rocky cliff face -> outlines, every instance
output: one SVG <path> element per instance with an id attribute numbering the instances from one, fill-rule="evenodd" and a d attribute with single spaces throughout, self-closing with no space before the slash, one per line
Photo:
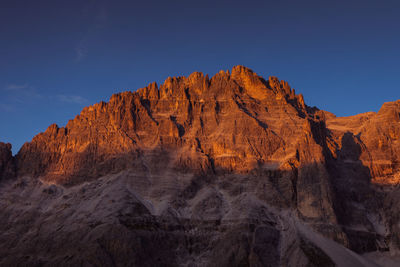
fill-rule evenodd
<path id="1" fill-rule="evenodd" d="M 0 219 L 2 264 L 95 264 L 108 262 L 112 265 L 203 265 L 314 266 L 338 264 L 345 255 L 355 263 L 366 267 L 365 258 L 348 253 L 342 245 L 360 253 L 381 250 L 396 251 L 399 246 L 399 218 L 390 214 L 398 210 L 396 185 L 400 182 L 399 170 L 400 102 L 385 103 L 378 113 L 368 113 L 346 118 L 337 118 L 331 113 L 308 107 L 288 84 L 271 76 L 267 81 L 246 67 L 236 66 L 230 71 L 221 71 L 211 78 L 196 72 L 187 77 L 169 78 L 160 86 L 154 83 L 136 91 L 113 95 L 107 103 L 102 102 L 86 108 L 63 128 L 53 125 L 23 146 L 15 158 L 0 146 L 0 176 L 17 177 L 3 185 L 2 194 L 6 196 L 0 204 L 4 213 Z M 20 240 L 10 240 L 9 231 L 23 232 L 25 240 L 34 240 L 38 245 L 36 249 Z M 339 256 L 325 246 L 334 239 L 335 251 L 342 251 Z M 59 243 L 50 247 L 46 244 L 51 236 Z M 17 174 L 12 173 L 13 168 L 3 166 L 16 166 Z M 18 253 L 12 259 L 9 253 Z M 77 255 L 78 250 L 86 253 Z"/>
<path id="2" fill-rule="evenodd" d="M 285 176 L 272 182 L 277 188 L 271 188 L 278 197 L 272 197 L 279 205 L 287 207 L 296 204 L 306 218 L 335 220 L 330 201 L 328 173 L 325 169 L 326 140 L 324 121 L 306 107 L 301 95 L 297 96 L 287 83 L 272 77 L 266 81 L 245 67 L 239 66 L 232 69 L 232 74 L 221 71 L 210 79 L 199 73 L 193 73 L 189 77 L 169 78 L 158 88 L 155 83 L 135 92 L 129 92 L 113 95 L 108 103 L 100 103 L 87 108 L 64 128 L 53 125 L 23 146 L 17 156 L 19 175 L 29 175 L 60 183 L 74 183 L 131 168 L 135 170 L 164 168 L 182 172 L 192 172 L 200 175 L 204 174 L 221 175 L 231 173 L 239 173 L 246 175 L 252 172 L 266 172 L 274 176 Z M 318 180 L 308 180 L 312 172 L 318 172 Z M 162 157 L 164 166 L 160 167 L 155 159 Z M 318 196 L 314 202 L 314 192 L 325 196 Z M 320 202 L 321 197 L 328 202 Z"/>
<path id="3" fill-rule="evenodd" d="M 7 143 L 8 144 L 2 143 L 0 141 L 0 181 L 7 178 L 11 178 L 15 176 L 15 164 L 14 159 L 12 155 L 11 148 L 11 144 Z"/>
<path id="4" fill-rule="evenodd" d="M 301 97 L 295 95 L 285 82 L 280 83 L 275 77 L 266 82 L 248 69 L 239 66 L 234 68 L 231 74 L 222 71 L 210 79 L 199 73 L 194 73 L 188 77 L 168 78 L 160 88 L 154 83 L 136 92 L 129 92 L 113 95 L 108 103 L 100 103 L 84 109 L 81 114 L 67 124 L 66 128 L 59 128 L 55 125 L 50 126 L 45 133 L 36 136 L 32 142 L 24 145 L 17 157 L 20 173 L 43 177 L 47 180 L 71 182 L 80 178 L 97 177 L 102 174 L 125 169 L 136 159 L 147 152 L 164 150 L 173 151 L 176 156 L 172 163 L 176 167 L 198 172 L 220 171 L 248 171 L 254 169 L 260 163 L 270 161 L 277 157 L 287 156 L 294 151 L 285 152 L 283 147 L 299 130 L 299 125 L 304 124 L 304 117 L 307 112 Z"/>
<path id="5" fill-rule="evenodd" d="M 364 225 L 368 230 L 373 228 L 381 235 L 386 237 L 385 242 L 381 239 L 379 244 L 385 244 L 399 248 L 399 233 L 398 200 L 398 184 L 400 183 L 399 156 L 400 145 L 399 141 L 400 133 L 400 101 L 384 103 L 378 113 L 371 112 L 344 118 L 332 118 L 327 120 L 328 130 L 341 146 L 338 156 L 332 164 L 334 169 L 334 177 L 337 181 L 337 195 L 341 197 L 340 203 L 343 216 L 343 224 L 347 226 Z M 350 235 L 359 235 L 352 228 Z M 359 242 L 354 245 L 359 246 Z"/>

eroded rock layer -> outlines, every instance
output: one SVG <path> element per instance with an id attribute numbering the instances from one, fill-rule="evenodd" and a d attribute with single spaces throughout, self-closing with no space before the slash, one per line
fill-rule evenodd
<path id="1" fill-rule="evenodd" d="M 0 178 L 9 177 L 3 184 L 1 205 L 3 212 L 0 222 L 0 249 L 4 264 L 23 263 L 25 258 L 31 264 L 96 264 L 107 262 L 111 265 L 189 265 L 318 266 L 339 264 L 343 259 L 327 249 L 326 242 L 343 252 L 355 265 L 366 266 L 365 259 L 355 254 L 346 254 L 345 246 L 358 253 L 387 250 L 395 253 L 399 247 L 399 217 L 390 214 L 398 210 L 396 185 L 400 182 L 399 169 L 400 101 L 384 104 L 378 113 L 367 113 L 345 118 L 338 118 L 328 112 L 308 107 L 288 84 L 273 77 L 266 80 L 244 66 L 236 66 L 230 71 L 221 71 L 211 78 L 197 72 L 187 77 L 168 78 L 160 87 L 154 83 L 136 91 L 113 95 L 107 103 L 102 102 L 86 108 L 63 128 L 53 125 L 24 145 L 14 159 L 7 145 L 0 145 Z M 16 240 L 8 243 L 10 230 L 21 232 L 25 240 L 32 240 L 44 248 L 51 235 L 58 244 L 38 252 L 27 243 Z M 72 232 L 83 236 L 74 247 Z M 86 252 L 77 257 L 77 248 Z M 10 258 L 11 253 L 17 253 L 18 257 Z"/>
<path id="2" fill-rule="evenodd" d="M 0 181 L 7 178 L 11 178 L 15 176 L 15 164 L 14 159 L 12 155 L 11 148 L 11 144 L 7 144 L 3 143 L 0 142 Z"/>

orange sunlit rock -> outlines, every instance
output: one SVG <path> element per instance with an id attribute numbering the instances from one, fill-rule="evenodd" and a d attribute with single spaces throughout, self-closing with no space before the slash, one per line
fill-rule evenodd
<path id="1" fill-rule="evenodd" d="M 26 240 L 32 240 L 51 264 L 66 263 L 71 255 L 81 255 L 79 251 L 88 251 L 86 258 L 111 258 L 121 265 L 158 265 L 157 259 L 162 258 L 175 263 L 187 263 L 188 258 L 200 259 L 208 265 L 235 266 L 242 264 L 244 258 L 256 266 L 298 266 L 297 258 L 302 260 L 301 266 L 314 266 L 316 259 L 326 262 L 327 256 L 317 251 L 325 247 L 317 242 L 316 232 L 337 243 L 337 249 L 349 248 L 359 253 L 400 248 L 400 211 L 398 207 L 400 174 L 400 101 L 385 103 L 379 111 L 341 118 L 329 112 L 307 106 L 303 96 L 275 76 L 264 79 L 246 67 L 236 66 L 230 71 L 219 71 L 213 78 L 196 71 L 187 77 L 169 77 L 160 85 L 153 83 L 134 92 L 124 92 L 110 96 L 110 100 L 87 107 L 63 128 L 54 124 L 24 145 L 14 158 L 11 153 L 11 145 L 0 143 L 0 177 L 2 181 L 0 205 L 2 212 L 0 227 L 0 255 L 14 255 L 15 250 L 23 257 L 30 254 L 32 265 L 38 264 L 36 253 Z M 16 265 L 13 256 L 0 261 L 5 266 Z M 24 242 L 8 242 L 18 232 Z M 237 259 L 225 256 L 227 250 L 234 256 L 240 250 L 243 255 Z M 79 265 L 83 262 L 78 258 L 67 264 Z M 157 257 L 143 257 L 147 252 Z M 7 225 L 16 225 L 16 231 Z M 286 264 L 292 258 L 297 260 Z"/>

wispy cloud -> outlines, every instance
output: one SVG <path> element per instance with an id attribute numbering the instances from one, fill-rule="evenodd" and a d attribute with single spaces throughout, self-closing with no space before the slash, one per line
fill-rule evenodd
<path id="1" fill-rule="evenodd" d="M 43 97 L 37 90 L 36 88 L 32 86 L 27 83 L 19 84 L 7 84 L 6 86 L 2 87 L 2 92 L 3 98 L 5 101 L 6 99 L 8 104 L 13 102 L 16 103 L 24 103 L 28 101 L 36 100 Z"/>
<path id="2" fill-rule="evenodd" d="M 76 44 L 74 48 L 75 54 L 75 59 L 78 63 L 85 58 L 89 52 L 89 46 L 91 42 L 91 39 L 93 39 L 105 25 L 107 21 L 108 17 L 107 10 L 107 0 L 103 0 L 101 1 L 96 1 L 84 6 L 83 12 L 85 16 L 89 16 L 90 22 L 87 26 L 86 30 Z"/>
<path id="3" fill-rule="evenodd" d="M 58 103 L 64 103 L 72 105 L 82 105 L 90 103 L 85 97 L 79 95 L 64 93 L 66 94 L 52 94 L 40 92 L 36 87 L 32 86 L 28 83 L 21 83 L 19 84 L 8 84 L 2 87 L 0 85 L 0 91 L 1 95 L 0 100 L 0 111 L 10 113 L 14 112 L 22 107 L 22 105 L 41 103 L 44 101 L 50 101 Z"/>
<path id="4" fill-rule="evenodd" d="M 84 38 L 82 38 L 79 42 L 75 48 L 75 52 L 76 56 L 75 58 L 78 62 L 82 60 L 86 56 L 88 52 L 88 48 L 86 39 Z"/>
<path id="5" fill-rule="evenodd" d="M 87 99 L 81 96 L 77 95 L 57 95 L 56 98 L 60 101 L 66 103 L 76 104 L 83 105 L 81 104 L 85 104 L 89 101 Z"/>
<path id="6" fill-rule="evenodd" d="M 24 84 L 9 84 L 4 87 L 4 90 L 11 91 L 25 89 L 26 89 L 30 86 L 26 83 Z"/>

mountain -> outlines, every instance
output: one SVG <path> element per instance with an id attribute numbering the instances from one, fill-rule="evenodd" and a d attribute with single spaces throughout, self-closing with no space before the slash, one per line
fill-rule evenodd
<path id="1" fill-rule="evenodd" d="M 63 128 L 53 124 L 43 133 L 38 134 L 13 157 L 10 144 L 0 144 L 0 265 L 65 266 L 75 265 L 146 266 L 374 266 L 378 264 L 394 264 L 399 260 L 400 236 L 400 188 L 400 101 L 385 103 L 377 113 L 371 112 L 349 117 L 337 117 L 331 113 L 307 106 L 301 94 L 297 94 L 286 82 L 274 77 L 265 80 L 246 67 L 236 66 L 230 71 L 221 71 L 211 78 L 196 71 L 187 77 L 168 78 L 162 85 L 151 84 L 134 92 L 125 92 L 113 95 L 107 103 L 103 102 L 87 107 Z"/>

